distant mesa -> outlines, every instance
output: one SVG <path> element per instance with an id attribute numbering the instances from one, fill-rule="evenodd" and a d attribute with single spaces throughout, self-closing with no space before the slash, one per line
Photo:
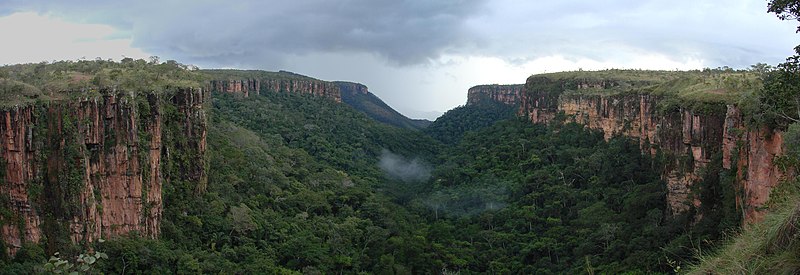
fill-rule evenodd
<path id="1" fill-rule="evenodd" d="M 202 71 L 210 78 L 208 89 L 214 92 L 219 92 L 241 94 L 245 97 L 249 97 L 252 93 L 257 94 L 264 92 L 284 92 L 304 94 L 309 94 L 329 98 L 337 102 L 341 102 L 341 93 L 338 86 L 331 82 L 325 81 L 286 71 L 274 72 L 246 70 L 206 70 Z"/>

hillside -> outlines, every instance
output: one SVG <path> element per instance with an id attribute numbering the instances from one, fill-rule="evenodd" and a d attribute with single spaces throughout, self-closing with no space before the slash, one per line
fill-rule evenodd
<path id="1" fill-rule="evenodd" d="M 401 114 L 389 106 L 376 96 L 368 91 L 367 87 L 361 84 L 348 82 L 335 82 L 341 90 L 343 102 L 364 113 L 369 117 L 381 122 L 401 128 L 412 129 L 421 129 L 427 127 L 432 122 L 422 119 L 411 119 Z"/>

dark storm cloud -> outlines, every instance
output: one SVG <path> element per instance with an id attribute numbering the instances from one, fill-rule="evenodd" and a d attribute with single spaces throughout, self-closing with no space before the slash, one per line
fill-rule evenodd
<path id="1" fill-rule="evenodd" d="M 347 0 L 337 1 L 319 0 L 297 1 L 109 1 L 86 0 L 76 2 L 44 1 L 13 1 L 0 5 L 0 11 L 30 10 L 64 16 L 73 20 L 112 25 L 122 30 L 131 32 L 134 45 L 148 52 L 181 60 L 230 66 L 258 66 L 266 63 L 279 62 L 287 55 L 300 55 L 317 52 L 365 52 L 378 55 L 400 65 L 423 63 L 458 45 L 471 43 L 467 29 L 462 25 L 482 4 L 482 0 L 450 0 L 440 1 L 418 0 Z"/>

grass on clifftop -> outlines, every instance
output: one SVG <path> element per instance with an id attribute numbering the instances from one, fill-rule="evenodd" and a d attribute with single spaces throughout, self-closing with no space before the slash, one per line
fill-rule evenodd
<path id="1" fill-rule="evenodd" d="M 592 83 L 607 82 L 614 83 L 604 88 L 593 88 L 575 89 L 567 88 L 565 94 L 585 94 L 614 95 L 628 93 L 643 93 L 664 96 L 674 95 L 683 100 L 692 101 L 734 103 L 745 94 L 751 93 L 761 87 L 761 83 L 758 72 L 751 71 L 724 69 L 711 69 L 687 71 L 620 70 L 615 69 L 599 71 L 576 71 L 539 74 L 531 77 L 544 77 L 559 81 L 578 83 Z"/>

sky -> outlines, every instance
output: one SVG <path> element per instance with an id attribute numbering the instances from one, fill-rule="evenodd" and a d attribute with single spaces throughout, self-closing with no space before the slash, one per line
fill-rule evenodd
<path id="1" fill-rule="evenodd" d="M 0 65 L 58 60 L 144 58 L 154 56 L 204 68 L 260 69 L 269 71 L 286 70 L 325 80 L 340 80 L 362 83 L 391 106 L 409 117 L 434 119 L 438 114 L 466 103 L 467 88 L 481 84 L 519 84 L 532 74 L 573 70 L 640 69 L 684 70 L 721 67 L 746 68 L 755 63 L 777 64 L 793 53 L 793 47 L 799 44 L 795 21 L 781 21 L 766 11 L 766 0 L 576 1 L 482 0 L 305 0 L 287 1 L 259 0 L 230 1 L 214 0 L 179 1 L 175 0 L 73 0 L 1 0 L 0 5 Z"/>

